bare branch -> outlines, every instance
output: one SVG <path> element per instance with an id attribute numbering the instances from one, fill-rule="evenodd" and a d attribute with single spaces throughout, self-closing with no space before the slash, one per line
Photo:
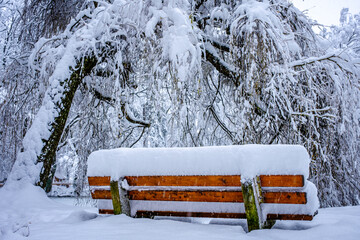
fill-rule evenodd
<path id="1" fill-rule="evenodd" d="M 205 53 L 203 53 L 203 54 L 207 61 L 209 61 L 216 69 L 218 71 L 225 76 L 231 79 L 235 82 L 237 82 L 238 77 L 239 79 L 239 75 L 236 71 L 235 67 L 227 63 L 222 59 L 221 59 L 211 45 L 205 43 L 204 46 Z"/>
<path id="2" fill-rule="evenodd" d="M 142 126 L 147 128 L 151 126 L 152 125 L 148 122 L 137 119 L 133 116 L 132 115 L 129 110 L 126 102 L 121 102 L 121 109 L 122 113 L 128 121 L 134 124 L 137 124 L 142 125 Z M 114 105 L 115 101 L 112 97 L 106 96 L 99 91 L 94 88 L 93 87 L 90 91 L 93 93 L 96 98 L 109 104 Z"/>
<path id="3" fill-rule="evenodd" d="M 204 38 L 206 42 L 211 44 L 214 47 L 222 51 L 229 52 L 230 52 L 230 45 L 222 42 L 220 42 L 212 38 L 211 38 L 204 36 Z"/>
<path id="4" fill-rule="evenodd" d="M 134 124 L 138 124 L 144 126 L 146 128 L 150 127 L 152 125 L 149 122 L 143 121 L 135 118 L 134 116 L 128 114 L 131 114 L 129 110 L 126 101 L 125 103 L 121 103 L 121 110 L 126 119 L 130 122 Z"/>
<path id="5" fill-rule="evenodd" d="M 134 146 L 142 137 L 145 131 L 145 129 L 148 127 L 144 127 L 141 134 L 137 140 L 132 144 L 131 143 L 130 148 Z"/>
<path id="6" fill-rule="evenodd" d="M 234 135 L 233 137 L 232 133 L 219 118 L 216 113 L 214 108 L 211 104 L 209 107 L 208 105 L 208 108 L 212 114 L 214 118 L 218 124 L 225 132 L 231 140 L 232 142 L 236 142 L 234 140 Z"/>

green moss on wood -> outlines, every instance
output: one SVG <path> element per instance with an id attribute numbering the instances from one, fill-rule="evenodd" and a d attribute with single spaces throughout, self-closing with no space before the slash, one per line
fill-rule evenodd
<path id="1" fill-rule="evenodd" d="M 245 209 L 247 221 L 248 229 L 249 232 L 253 230 L 260 229 L 261 227 L 260 221 L 256 204 L 256 202 L 253 188 L 251 180 L 248 182 L 242 183 L 242 191 Z"/>
<path id="2" fill-rule="evenodd" d="M 110 184 L 110 190 L 112 198 L 113 207 L 114 213 L 114 215 L 118 215 L 122 213 L 122 209 L 120 199 L 119 189 L 119 185 L 118 181 L 111 181 Z"/>

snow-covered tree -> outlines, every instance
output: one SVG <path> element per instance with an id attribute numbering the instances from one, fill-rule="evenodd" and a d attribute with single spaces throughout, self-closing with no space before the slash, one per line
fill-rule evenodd
<path id="1" fill-rule="evenodd" d="M 29 124 L 29 116 L 33 113 L 23 101 L 29 97 L 28 93 L 31 89 L 32 84 L 25 81 L 27 73 L 22 66 L 26 57 L 21 52 L 19 46 L 18 35 L 21 28 L 19 10 L 21 10 L 22 4 L 16 1 L 4 0 L 0 2 L 0 122 L 3 124 L 0 124 L 0 182 L 4 181 L 14 162 L 17 153 L 20 149 L 23 136 Z"/>
<path id="2" fill-rule="evenodd" d="M 41 78 L 46 91 L 39 95 L 42 104 L 23 140 L 23 151 L 19 152 L 10 179 L 27 179 L 49 190 L 56 165 L 56 158 L 70 157 L 76 173 L 72 173 L 80 192 L 84 183 L 87 156 L 91 151 L 101 148 L 126 147 L 162 147 L 244 144 L 302 144 L 307 148 L 312 159 L 311 169 L 311 180 L 318 186 L 323 206 L 359 203 L 360 191 L 356 184 L 359 180 L 359 100 L 359 65 L 354 52 L 345 51 L 337 46 L 332 47 L 313 32 L 307 18 L 291 4 L 284 0 L 219 0 L 215 1 L 133 0 L 115 0 L 111 1 L 87 1 L 83 9 L 66 25 L 46 25 L 45 32 L 37 31 L 42 38 L 35 45 L 30 58 L 31 82 Z M 53 15 L 52 11 L 37 11 L 32 14 Z M 32 34 L 23 32 L 25 39 Z M 65 19 L 63 15 L 55 19 Z M 76 3 L 70 0 L 69 5 Z M 49 1 L 33 1 L 41 3 Z"/>
<path id="3" fill-rule="evenodd" d="M 359 138 L 360 134 L 359 129 L 359 77 L 356 73 L 358 70 L 360 63 L 359 59 L 360 55 L 360 14 L 350 15 L 349 9 L 345 8 L 341 10 L 340 19 L 340 25 L 322 29 L 321 35 L 326 39 L 326 46 L 331 49 L 335 49 L 344 56 L 345 64 L 338 66 L 341 70 L 337 88 L 341 88 L 336 104 L 338 106 L 337 115 L 334 125 L 329 138 L 326 142 L 331 142 L 331 147 L 327 147 L 326 156 L 327 161 L 322 166 L 327 169 L 327 174 L 322 174 L 325 178 L 321 185 L 324 190 L 321 194 L 332 197 L 327 205 L 353 204 L 358 204 L 358 195 L 359 189 L 357 185 L 359 173 L 358 163 L 359 159 Z M 357 69 L 348 68 L 349 64 L 353 65 Z M 353 190 L 356 194 L 351 198 L 346 197 L 352 195 Z M 349 77 L 352 81 L 343 81 Z M 343 78 L 344 74 L 347 77 Z"/>

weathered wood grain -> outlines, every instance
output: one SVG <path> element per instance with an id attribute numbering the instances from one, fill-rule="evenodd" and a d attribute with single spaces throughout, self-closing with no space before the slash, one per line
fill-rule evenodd
<path id="1" fill-rule="evenodd" d="M 161 201 L 179 201 L 202 202 L 243 202 L 243 196 L 241 191 L 228 191 L 224 192 L 220 191 L 164 191 L 151 190 L 147 191 L 129 191 L 129 200 L 138 200 Z M 264 199 L 264 203 L 270 203 L 293 204 L 306 204 L 306 193 L 302 192 L 264 192 L 263 195 Z"/>
<path id="2" fill-rule="evenodd" d="M 234 218 L 243 219 L 247 218 L 245 213 L 222 213 L 200 212 L 187 212 L 165 211 L 154 211 L 138 210 L 136 213 L 135 217 L 138 218 L 150 218 L 158 216 L 162 216 L 183 217 L 193 217 L 216 218 Z M 312 215 L 300 214 L 268 214 L 267 217 L 268 220 L 301 220 L 310 221 L 314 218 L 313 217 Z M 113 210 L 102 210 L 102 211 L 106 212 L 110 212 Z"/>
<path id="3" fill-rule="evenodd" d="M 241 177 L 238 175 L 226 175 L 224 176 L 210 175 L 208 176 L 126 176 L 125 178 L 130 186 L 208 186 L 241 187 Z M 262 187 L 304 187 L 304 177 L 301 175 L 261 175 L 260 178 Z M 102 177 L 97 176 L 95 177 L 88 177 L 89 185 L 92 186 L 110 186 L 110 176 Z"/>
<path id="4" fill-rule="evenodd" d="M 163 191 L 152 190 L 148 191 L 128 191 L 129 196 L 129 200 L 140 200 L 163 201 L 179 201 L 200 202 L 243 202 L 241 191 L 228 191 L 224 192 L 214 191 Z"/>
<path id="5" fill-rule="evenodd" d="M 139 210 L 138 212 L 137 210 L 135 217 L 138 218 L 151 218 L 157 216 L 162 216 L 183 217 L 195 217 L 214 218 L 246 218 L 246 217 L 245 213 L 226 213 L 206 212 L 186 212 L 166 211 L 149 211 Z"/>
<path id="6" fill-rule="evenodd" d="M 114 210 L 110 209 L 99 209 L 99 214 L 114 214 Z"/>
<path id="7" fill-rule="evenodd" d="M 267 219 L 272 220 L 301 220 L 310 221 L 314 218 L 313 217 L 312 215 L 298 214 L 268 214 L 267 217 Z"/>
<path id="8" fill-rule="evenodd" d="M 106 190 L 98 189 L 100 190 L 95 190 L 91 192 L 92 198 L 95 199 L 112 199 L 110 190 Z"/>
<path id="9" fill-rule="evenodd" d="M 110 176 L 101 177 L 97 176 L 93 177 L 88 177 L 88 181 L 90 186 L 110 186 Z"/>
<path id="10" fill-rule="evenodd" d="M 230 175 L 224 176 L 210 175 L 208 176 L 139 176 L 137 177 L 133 176 L 129 176 L 125 177 L 125 178 L 130 186 L 211 186 L 222 187 L 220 186 L 229 187 L 241 187 L 241 180 L 239 175 Z"/>
<path id="11" fill-rule="evenodd" d="M 261 187 L 303 187 L 304 185 L 304 179 L 303 175 L 261 175 L 260 177 Z"/>
<path id="12" fill-rule="evenodd" d="M 118 215 L 122 213 L 122 208 L 120 200 L 119 182 L 117 181 L 111 181 L 110 184 L 110 191 L 112 200 L 113 208 L 114 215 Z"/>
<path id="13" fill-rule="evenodd" d="M 264 203 L 272 203 L 291 204 L 305 204 L 307 203 L 306 194 L 305 192 L 264 192 L 263 195 L 264 199 Z"/>

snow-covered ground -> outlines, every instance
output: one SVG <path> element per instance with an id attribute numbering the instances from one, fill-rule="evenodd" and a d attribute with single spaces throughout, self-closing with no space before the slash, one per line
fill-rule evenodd
<path id="1" fill-rule="evenodd" d="M 17 239 L 49 239 L 53 240 L 68 239 L 84 240 L 99 239 L 103 240 L 110 239 L 154 239 L 158 240 L 165 239 L 196 239 L 200 240 L 244 239 L 299 239 L 304 240 L 313 239 L 360 240 L 360 206 L 335 208 L 320 209 L 318 214 L 312 222 L 294 221 L 279 222 L 270 230 L 260 230 L 247 233 L 244 229 L 245 221 L 231 221 L 226 225 L 218 220 L 209 225 L 210 220 L 192 219 L 187 222 L 168 220 L 134 219 L 123 215 L 117 216 L 100 216 L 96 214 L 97 209 L 89 207 L 71 206 L 72 201 L 68 199 L 59 201 L 48 198 L 40 188 L 29 185 L 25 185 L 15 190 L 6 186 L 0 190 L 0 240 Z"/>

